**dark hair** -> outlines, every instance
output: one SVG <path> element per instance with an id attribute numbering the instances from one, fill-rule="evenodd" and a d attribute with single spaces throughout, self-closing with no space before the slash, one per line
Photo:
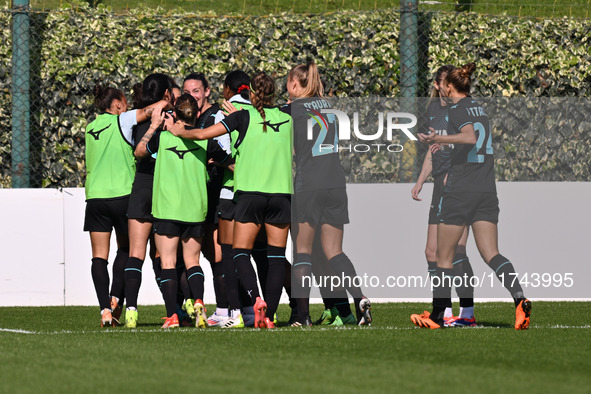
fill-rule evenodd
<path id="1" fill-rule="evenodd" d="M 251 81 L 249 75 L 243 71 L 239 70 L 236 70 L 229 73 L 225 78 L 224 85 L 228 87 L 231 91 L 241 95 L 242 99 L 249 100 L 249 86 Z"/>
<path id="2" fill-rule="evenodd" d="M 104 112 L 110 108 L 113 100 L 123 100 L 125 96 L 121 90 L 111 87 L 106 87 L 100 84 L 96 84 L 93 89 L 94 100 L 94 104 L 100 111 Z"/>
<path id="3" fill-rule="evenodd" d="M 174 78 L 170 77 L 168 77 L 170 82 L 171 89 L 177 89 L 182 90 L 176 82 Z"/>
<path id="4" fill-rule="evenodd" d="M 443 81 L 443 78 L 444 74 L 450 74 L 448 73 L 455 69 L 455 66 L 451 65 L 445 65 L 440 67 L 436 70 L 434 81 L 436 81 L 440 86 Z M 431 97 L 438 97 L 439 95 L 439 91 L 433 87 L 433 89 L 431 93 Z"/>
<path id="5" fill-rule="evenodd" d="M 190 125 L 194 125 L 199 110 L 197 101 L 192 95 L 185 93 L 180 96 L 176 101 L 174 109 L 177 119 L 182 121 Z"/>
<path id="6" fill-rule="evenodd" d="M 273 79 L 264 72 L 258 72 L 252 79 L 250 86 L 252 95 L 254 96 L 254 100 L 252 100 L 252 104 L 262 116 L 263 120 L 263 131 L 266 132 L 266 119 L 263 106 L 272 106 L 274 102 L 275 88 L 275 83 Z"/>
<path id="7" fill-rule="evenodd" d="M 288 81 L 291 80 L 296 79 L 303 90 L 303 96 L 306 97 L 315 97 L 313 96 L 323 97 L 324 93 L 324 89 L 318 70 L 317 65 L 312 62 L 305 65 L 303 64 L 298 65 L 291 69 L 288 75 Z"/>
<path id="8" fill-rule="evenodd" d="M 201 81 L 205 90 L 209 87 L 209 84 L 204 74 L 203 73 L 199 73 L 193 72 L 194 73 L 190 73 L 184 80 L 183 83 L 189 80 L 197 80 Z"/>
<path id="9" fill-rule="evenodd" d="M 447 74 L 446 81 L 453 86 L 459 93 L 463 93 L 469 95 L 471 86 L 471 76 L 477 67 L 473 61 L 464 65 L 460 68 L 456 68 Z"/>
<path id="10" fill-rule="evenodd" d="M 142 108 L 155 103 L 162 99 L 167 91 L 172 95 L 171 90 L 172 90 L 171 79 L 169 76 L 159 73 L 155 73 L 147 76 L 141 84 L 135 84 L 133 88 L 133 103 L 135 108 Z"/>

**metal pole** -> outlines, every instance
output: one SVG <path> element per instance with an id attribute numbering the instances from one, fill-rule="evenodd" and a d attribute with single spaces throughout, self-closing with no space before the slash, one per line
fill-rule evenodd
<path id="1" fill-rule="evenodd" d="M 418 0 L 401 0 L 400 33 L 399 32 L 400 48 L 400 84 L 401 106 L 404 112 L 416 113 L 416 100 L 418 89 Z M 416 166 L 417 156 L 416 142 L 404 137 L 407 140 L 403 142 L 403 150 L 401 156 L 401 163 L 399 169 L 399 180 L 403 182 L 412 182 L 416 176 L 417 164 Z"/>
<path id="2" fill-rule="evenodd" d="M 29 0 L 14 0 L 12 8 L 13 18 L 13 40 L 12 63 L 12 97 L 13 101 L 12 110 L 12 188 L 26 188 L 30 186 L 29 141 L 30 123 L 30 95 L 29 91 L 30 83 L 30 60 L 29 41 L 30 23 Z"/>

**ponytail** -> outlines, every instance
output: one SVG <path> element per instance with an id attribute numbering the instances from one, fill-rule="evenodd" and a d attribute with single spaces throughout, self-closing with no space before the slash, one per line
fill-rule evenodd
<path id="1" fill-rule="evenodd" d="M 311 62 L 306 65 L 302 64 L 298 65 L 291 69 L 288 76 L 288 80 L 292 80 L 296 79 L 303 90 L 302 95 L 304 97 L 312 97 L 316 96 L 320 97 L 324 97 L 324 89 L 316 63 Z"/>
<path id="2" fill-rule="evenodd" d="M 252 103 L 263 119 L 263 131 L 266 132 L 266 119 L 264 109 L 264 105 L 272 106 L 274 102 L 275 88 L 275 83 L 272 78 L 263 72 L 259 72 L 253 77 L 250 86 L 251 95 L 253 98 Z"/>

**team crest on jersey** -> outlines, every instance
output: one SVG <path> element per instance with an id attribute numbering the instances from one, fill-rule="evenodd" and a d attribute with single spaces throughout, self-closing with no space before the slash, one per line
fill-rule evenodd
<path id="1" fill-rule="evenodd" d="M 94 130 L 94 129 L 88 131 L 87 133 L 91 135 L 97 142 L 99 139 L 100 134 L 111 126 L 111 124 L 109 124 L 109 125 L 99 130 L 95 131 Z"/>
<path id="2" fill-rule="evenodd" d="M 286 120 L 286 121 L 278 123 L 274 123 L 274 124 L 267 121 L 259 123 L 262 125 L 265 125 L 272 128 L 275 132 L 279 132 L 279 128 L 280 126 L 289 122 L 289 120 Z"/>
<path id="3" fill-rule="evenodd" d="M 178 147 L 174 146 L 176 147 L 167 148 L 166 150 L 176 153 L 178 155 L 179 159 L 183 160 L 186 153 L 196 151 L 200 149 L 199 147 L 193 148 L 194 149 L 183 150 L 179 150 Z"/>

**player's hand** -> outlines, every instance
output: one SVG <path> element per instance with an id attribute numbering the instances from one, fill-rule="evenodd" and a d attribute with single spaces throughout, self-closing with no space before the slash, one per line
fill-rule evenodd
<path id="1" fill-rule="evenodd" d="M 430 132 L 429 134 L 419 133 L 418 136 L 420 142 L 430 144 L 435 142 L 434 140 L 437 134 L 436 134 L 434 129 L 430 127 L 430 129 L 429 127 Z"/>
<path id="2" fill-rule="evenodd" d="M 157 128 L 161 127 L 162 124 L 164 120 L 164 115 L 163 110 L 166 105 L 166 102 L 162 101 L 157 103 L 153 110 L 151 118 L 151 124 L 152 126 Z"/>
<path id="3" fill-rule="evenodd" d="M 442 149 L 442 148 L 441 144 L 435 143 L 436 144 L 431 144 L 429 147 L 429 149 L 431 152 L 433 154 Z"/>
<path id="4" fill-rule="evenodd" d="M 174 120 L 169 122 L 166 126 L 167 126 L 166 130 L 167 130 L 172 134 L 176 136 L 182 137 L 182 133 L 186 130 L 184 126 L 180 121 L 174 122 Z"/>
<path id="5" fill-rule="evenodd" d="M 419 195 L 422 189 L 422 184 L 417 183 L 412 189 L 411 191 L 411 195 L 414 200 L 418 201 L 422 201 L 423 200 L 419 198 Z"/>
<path id="6" fill-rule="evenodd" d="M 230 114 L 239 111 L 237 110 L 242 110 L 242 107 L 239 108 L 241 109 L 237 109 L 233 104 L 226 100 L 224 100 L 222 104 L 222 108 L 225 115 L 229 115 Z"/>

